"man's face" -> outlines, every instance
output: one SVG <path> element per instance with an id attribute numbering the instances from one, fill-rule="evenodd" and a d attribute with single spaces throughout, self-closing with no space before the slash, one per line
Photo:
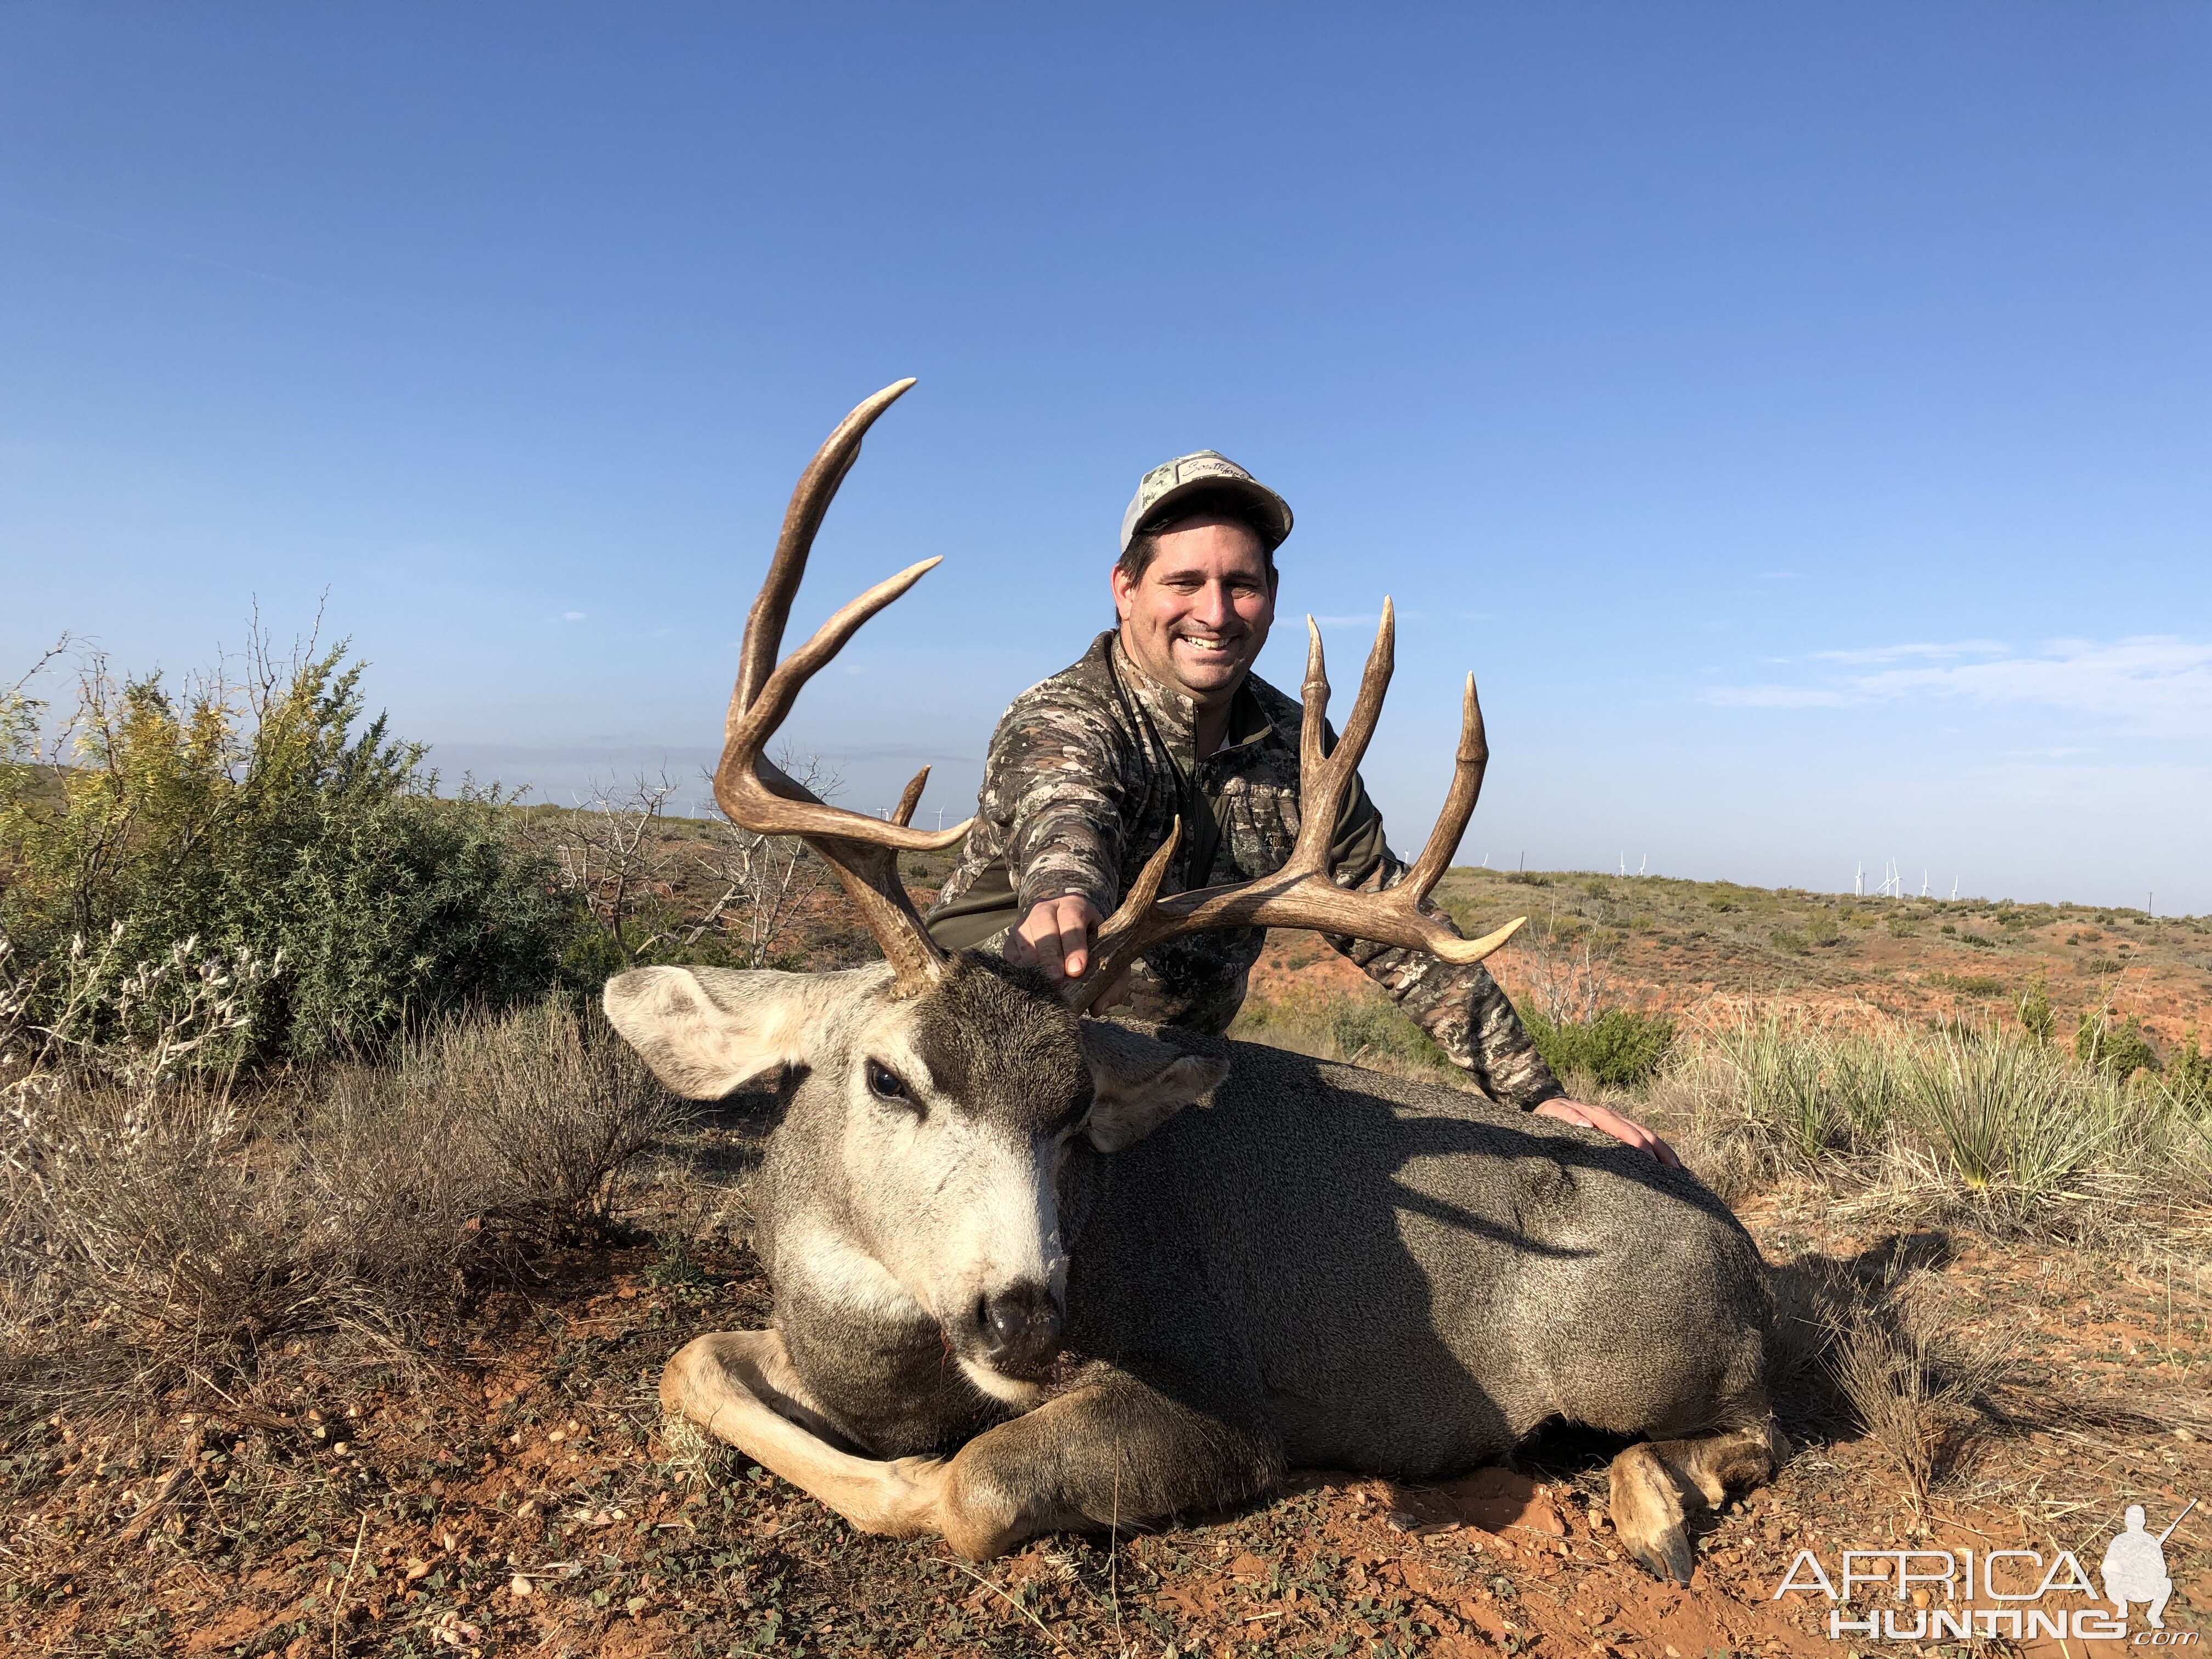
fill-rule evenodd
<path id="1" fill-rule="evenodd" d="M 1161 535 L 1157 553 L 1141 579 L 1132 582 L 1117 566 L 1111 574 L 1123 646 L 1148 674 L 1203 705 L 1224 704 L 1242 682 L 1265 642 L 1273 618 L 1273 599 L 1261 544 L 1254 532 L 1241 523 L 1209 517 L 1182 520 Z"/>

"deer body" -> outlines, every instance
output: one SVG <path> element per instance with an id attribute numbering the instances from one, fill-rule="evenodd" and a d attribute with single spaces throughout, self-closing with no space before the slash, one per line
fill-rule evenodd
<path id="1" fill-rule="evenodd" d="M 1205 1109 L 1188 1110 L 1139 1144 L 1110 1155 L 1079 1148 L 1066 1172 L 1070 1346 L 1126 1364 L 1147 1351 L 1215 1358 L 1292 1463 L 1419 1479 L 1456 1473 L 1502 1455 L 1552 1416 L 1625 1432 L 1684 1433 L 1727 1425 L 1757 1394 L 1768 1306 L 1762 1263 L 1739 1224 L 1696 1180 L 1600 1133 L 1532 1117 L 1478 1096 L 1252 1045 L 1176 1034 L 1176 1045 L 1228 1060 L 1230 1071 Z"/>
<path id="2" fill-rule="evenodd" d="M 1753 1468 L 1772 1452 L 1761 1372 L 1769 1303 L 1759 1255 L 1732 1214 L 1692 1176 L 1599 1133 L 1533 1118 L 1475 1095 L 1223 1039 L 1076 1018 L 1036 975 L 964 956 L 939 989 L 908 1002 L 887 997 L 881 969 L 823 976 L 648 968 L 610 982 L 609 1016 L 673 1085 L 706 1094 L 781 1064 L 801 1070 L 756 1183 L 756 1244 L 776 1296 L 774 1331 L 702 1338 L 672 1361 L 663 1398 L 867 1528 L 942 1531 L 971 1553 L 991 1554 L 1048 1527 L 1128 1524 L 1249 1498 L 1295 1464 L 1429 1479 L 1496 1458 L 1551 1417 L 1689 1446 L 1670 1458 L 1633 1447 L 1614 1485 L 1623 1535 L 1654 1568 L 1687 1576 L 1681 1502 L 1705 1461 Z M 989 1309 L 1029 1308 L 1042 1322 L 1004 1341 Z M 779 1461 L 779 1438 L 797 1425 L 815 1441 Z M 918 1478 L 935 1484 L 909 1503 L 885 1497 Z M 896 1097 L 870 1084 L 877 1072 L 896 1073 Z M 746 1412 L 782 1419 L 748 1435 Z"/>
<path id="3" fill-rule="evenodd" d="M 1524 1116 L 1477 1097 L 1194 1034 L 1151 1032 L 1083 1014 L 1139 953 L 1179 935 L 1212 927 L 1316 927 L 1474 963 L 1504 944 L 1518 922 L 1471 941 L 1423 906 L 1475 805 L 1489 752 L 1471 676 L 1446 810 L 1405 880 L 1385 893 L 1352 893 L 1330 878 L 1329 835 L 1377 718 L 1392 660 L 1389 602 L 1351 716 L 1332 747 L 1319 633 L 1310 641 L 1301 747 L 1302 830 L 1281 872 L 1237 885 L 1162 895 L 1176 837 L 1154 854 L 1098 934 L 1088 974 L 1061 994 L 1037 972 L 933 944 L 898 876 L 899 852 L 945 848 L 965 833 L 911 829 L 926 771 L 885 822 L 830 808 L 763 757 L 805 679 L 935 562 L 913 566 L 846 605 L 781 663 L 775 657 L 814 533 L 868 426 L 909 382 L 854 410 L 804 473 L 746 632 L 714 789 L 730 819 L 754 833 L 799 835 L 836 873 L 884 948 L 883 965 L 830 975 L 648 967 L 608 982 L 608 1018 L 672 1089 L 710 1099 L 777 1070 L 796 1078 L 756 1188 L 757 1244 L 776 1295 L 775 1328 L 696 1339 L 663 1372 L 662 1401 L 871 1531 L 939 1534 L 976 1558 L 1054 1528 L 1138 1523 L 1261 1493 L 1292 1462 L 1411 1477 L 1442 1475 L 1502 1453 L 1550 1417 L 1650 1437 L 1613 1460 L 1610 1511 L 1625 1545 L 1652 1571 L 1688 1582 L 1687 1511 L 1768 1474 L 1783 1449 L 1763 1386 L 1768 1301 L 1758 1252 L 1724 1206 L 1692 1178 L 1605 1136 Z"/>

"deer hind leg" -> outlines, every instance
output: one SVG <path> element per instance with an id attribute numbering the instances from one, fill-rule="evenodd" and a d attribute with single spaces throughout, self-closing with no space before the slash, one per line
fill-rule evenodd
<path id="1" fill-rule="evenodd" d="M 908 1538 L 938 1529 L 936 1518 L 948 1465 L 939 1458 L 866 1459 L 842 1451 L 823 1438 L 830 1425 L 813 1406 L 790 1362 L 780 1332 L 766 1330 L 720 1333 L 696 1339 L 678 1352 L 664 1370 L 659 1393 L 665 1411 L 685 1418 L 827 1505 L 860 1530 Z"/>
<path id="2" fill-rule="evenodd" d="M 1629 1553 L 1657 1577 L 1689 1584 L 1694 1564 L 1684 1522 L 1697 1509 L 1723 1504 L 1730 1489 L 1755 1486 L 1767 1480 L 1788 1453 L 1788 1442 L 1770 1419 L 1746 1427 L 1701 1437 L 1640 1443 L 1619 1454 L 1611 1465 L 1609 1507 L 1613 1523 Z"/>

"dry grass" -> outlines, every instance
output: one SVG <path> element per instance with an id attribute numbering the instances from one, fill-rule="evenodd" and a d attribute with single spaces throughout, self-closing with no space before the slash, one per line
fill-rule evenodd
<path id="1" fill-rule="evenodd" d="M 1924 1519 L 1929 1494 L 1940 1479 L 1966 1468 L 1976 1443 L 1993 1428 L 1999 1416 L 1993 1396 L 2012 1370 L 2003 1344 L 1994 1340 L 1968 1347 L 1932 1327 L 1906 1290 L 1903 1295 L 1855 1300 L 1837 1320 L 1824 1363 L 1860 1427 L 1890 1462 L 1902 1480 L 1915 1524 Z"/>
<path id="2" fill-rule="evenodd" d="M 334 1333 L 363 1352 L 395 1358 L 475 1279 L 514 1268 L 531 1249 L 605 1220 L 622 1167 L 659 1131 L 668 1100 L 629 1050 L 560 1002 L 516 1012 L 452 1018 L 411 1042 L 396 1066 L 331 1066 L 238 1093 L 204 1079 L 154 1088 L 64 1073 L 12 1094 L 0 1142 L 0 1344 L 19 1406 L 95 1413 L 142 1404 L 183 1382 L 227 1395 L 255 1386 L 270 1361 L 305 1336 Z"/>
<path id="3" fill-rule="evenodd" d="M 2145 1075 L 2128 1083 L 2079 1064 L 2070 1054 L 2008 1030 L 1886 1025 L 1841 1030 L 1796 1012 L 1770 1010 L 1741 1015 L 1683 1046 L 1644 1103 L 1653 1116 L 1682 1128 L 1701 1176 L 1729 1197 L 1793 1181 L 1821 1185 L 1850 1212 L 1890 1221 L 1966 1225 L 1990 1232 L 2035 1231 L 2065 1237 L 2119 1225 L 2153 1225 L 2212 1204 L 2212 1133 L 2186 1098 Z"/>

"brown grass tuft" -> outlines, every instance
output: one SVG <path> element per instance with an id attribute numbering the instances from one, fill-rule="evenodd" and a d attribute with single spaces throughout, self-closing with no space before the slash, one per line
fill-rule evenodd
<path id="1" fill-rule="evenodd" d="M 101 1413 L 145 1402 L 180 1382 L 228 1392 L 254 1384 L 267 1358 L 299 1337 L 334 1332 L 389 1358 L 478 1279 L 512 1270 L 530 1249 L 605 1223 L 622 1169 L 664 1124 L 669 1101 L 629 1048 L 557 1000 L 517 1012 L 451 1018 L 412 1042 L 398 1066 L 322 1067 L 236 1095 L 206 1079 L 137 1090 L 83 1076 L 63 1076 L 13 1095 L 0 1129 L 0 1350 L 14 1355 L 0 1383 L 24 1407 Z"/>

